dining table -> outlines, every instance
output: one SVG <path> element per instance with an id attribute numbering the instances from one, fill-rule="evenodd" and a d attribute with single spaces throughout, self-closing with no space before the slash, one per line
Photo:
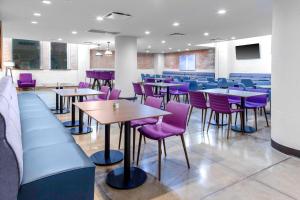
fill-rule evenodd
<path id="1" fill-rule="evenodd" d="M 236 125 L 232 126 L 232 130 L 238 132 L 240 132 L 250 134 L 256 132 L 256 130 L 254 127 L 250 126 L 248 126 L 246 122 L 245 111 L 245 102 L 246 98 L 258 96 L 262 95 L 266 95 L 266 93 L 249 91 L 240 90 L 224 89 L 218 88 L 214 88 L 216 89 L 212 89 L 198 90 L 201 92 L 208 94 L 212 94 L 225 95 L 229 96 L 240 97 L 241 99 L 241 103 L 240 105 L 242 110 L 244 110 L 244 112 L 242 112 L 243 117 L 240 125 Z"/>
<path id="2" fill-rule="evenodd" d="M 60 99 L 59 94 L 56 93 L 55 107 L 49 109 L 55 114 L 66 114 L 70 112 L 69 109 L 65 108 L 64 109 L 63 102 L 63 97 L 61 97 Z M 50 88 L 60 89 L 64 89 L 66 87 L 74 87 L 75 85 L 71 83 L 42 83 L 37 86 L 37 87 Z"/>
<path id="3" fill-rule="evenodd" d="M 149 85 L 155 87 L 156 91 L 157 94 L 158 92 L 158 88 L 166 88 L 167 103 L 168 102 L 170 101 L 170 87 L 178 87 L 184 85 L 184 83 L 168 83 L 160 82 L 156 82 L 154 83 L 144 83 L 144 85 Z"/>
<path id="4" fill-rule="evenodd" d="M 95 90 L 88 88 L 75 88 L 73 89 L 53 89 L 53 90 L 56 94 L 60 96 L 61 99 L 60 102 L 62 105 L 62 98 L 65 97 L 71 97 L 72 104 L 71 107 L 71 121 L 67 121 L 63 123 L 65 127 L 74 127 L 70 129 L 72 135 L 86 134 L 92 132 L 92 128 L 88 126 L 84 126 L 83 123 L 83 114 L 81 110 L 79 110 L 79 119 L 77 122 L 75 119 L 75 106 L 74 104 L 77 96 L 79 100 L 79 102 L 83 102 L 83 98 L 89 96 L 91 96 L 103 94 L 103 92 Z"/>
<path id="5" fill-rule="evenodd" d="M 124 144 L 124 162 L 123 167 L 121 167 L 114 169 L 107 174 L 106 183 L 110 186 L 117 189 L 130 189 L 135 188 L 143 184 L 147 178 L 146 172 L 138 167 L 131 166 L 130 152 L 131 150 L 131 121 L 141 119 L 152 117 L 158 117 L 171 114 L 171 113 L 141 104 L 126 100 L 106 100 L 108 101 L 90 102 L 78 102 L 73 105 L 77 106 L 81 110 L 82 110 L 89 116 L 101 124 L 105 126 L 105 147 L 104 151 L 100 151 L 93 154 L 90 158 L 97 165 L 110 165 L 122 161 L 123 157 L 122 153 L 118 151 L 110 149 L 110 128 L 111 124 L 120 123 L 124 123 L 125 127 Z"/>

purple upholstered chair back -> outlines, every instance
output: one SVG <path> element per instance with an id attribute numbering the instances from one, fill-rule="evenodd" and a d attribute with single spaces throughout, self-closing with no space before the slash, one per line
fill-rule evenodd
<path id="1" fill-rule="evenodd" d="M 230 114 L 231 112 L 230 104 L 229 103 L 228 96 L 224 95 L 208 94 L 209 98 L 210 106 L 212 110 L 218 113 Z"/>
<path id="2" fill-rule="evenodd" d="M 19 80 L 22 82 L 28 83 L 32 82 L 32 74 L 30 73 L 21 73 L 19 76 Z"/>
<path id="3" fill-rule="evenodd" d="M 153 78 L 146 78 L 145 81 L 147 83 L 154 83 L 155 81 L 155 79 Z"/>
<path id="4" fill-rule="evenodd" d="M 171 83 L 173 80 L 173 78 L 169 77 L 167 77 L 164 81 L 164 83 Z"/>
<path id="5" fill-rule="evenodd" d="M 207 105 L 206 99 L 204 95 L 204 93 L 200 92 L 193 91 L 189 91 L 190 103 L 192 106 L 200 109 L 206 109 L 208 108 Z"/>
<path id="6" fill-rule="evenodd" d="M 162 98 L 153 97 L 149 96 L 149 98 L 148 96 L 145 102 L 145 105 L 155 108 L 156 108 L 160 109 L 162 104 L 163 100 Z"/>
<path id="7" fill-rule="evenodd" d="M 110 71 L 102 71 L 100 74 L 101 79 L 100 77 L 100 79 L 105 80 L 112 80 L 112 72 Z"/>
<path id="8" fill-rule="evenodd" d="M 112 89 L 111 94 L 110 92 L 109 100 L 115 100 L 119 99 L 119 95 L 120 97 L 121 90 L 116 89 Z"/>
<path id="9" fill-rule="evenodd" d="M 90 84 L 85 82 L 80 82 L 78 86 L 78 88 L 89 88 L 90 86 Z"/>
<path id="10" fill-rule="evenodd" d="M 88 78 L 92 78 L 92 71 L 87 70 L 86 73 L 86 77 Z"/>
<path id="11" fill-rule="evenodd" d="M 268 97 L 268 90 L 266 89 L 247 89 L 247 91 L 254 92 L 266 93 L 264 94 L 266 95 L 262 95 L 250 97 L 246 98 L 246 102 L 258 103 L 260 104 L 267 105 Z"/>
<path id="12" fill-rule="evenodd" d="M 151 85 L 144 85 L 145 96 L 148 96 L 146 97 L 150 96 L 154 96 L 153 90 Z"/>
<path id="13" fill-rule="evenodd" d="M 100 91 L 104 93 L 105 94 L 100 94 L 98 97 L 103 100 L 107 100 L 109 94 L 110 88 L 107 86 L 102 86 L 100 90 Z"/>
<path id="14" fill-rule="evenodd" d="M 187 123 L 187 119 L 189 111 L 190 105 L 181 103 L 173 102 L 175 101 L 170 101 L 166 106 L 166 111 L 167 111 L 173 114 L 169 115 L 167 115 L 163 117 L 163 122 L 185 130 L 186 128 Z"/>
<path id="15" fill-rule="evenodd" d="M 237 101 L 241 101 L 241 97 L 235 96 L 228 96 L 229 100 Z M 241 87 L 229 87 L 229 90 L 235 90 L 242 91 L 245 89 Z"/>
<path id="16" fill-rule="evenodd" d="M 177 91 L 179 88 L 179 86 L 171 86 L 170 89 L 170 91 Z M 179 84 L 182 82 L 173 81 L 170 83 Z"/>
<path id="17" fill-rule="evenodd" d="M 178 88 L 179 91 L 184 92 L 188 92 L 189 90 L 189 83 L 185 82 L 180 83 L 184 85 L 180 85 Z"/>
<path id="18" fill-rule="evenodd" d="M 143 95 L 143 92 L 142 87 L 140 83 L 132 83 L 133 85 L 134 93 L 137 95 Z"/>

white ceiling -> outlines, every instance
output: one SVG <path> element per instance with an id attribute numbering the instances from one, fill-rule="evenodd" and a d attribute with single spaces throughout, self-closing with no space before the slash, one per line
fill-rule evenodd
<path id="1" fill-rule="evenodd" d="M 238 39 L 271 34 L 272 24 L 272 0 L 52 0 L 52 5 L 45 5 L 39 0 L 0 0 L 0 18 L 3 22 L 4 34 L 5 37 L 51 41 L 57 41 L 58 38 L 63 38 L 64 42 L 77 43 L 92 42 L 101 43 L 103 48 L 108 40 L 114 42 L 114 36 L 105 34 L 88 33 L 87 30 L 92 29 L 99 29 L 109 31 L 117 31 L 121 33 L 120 35 L 130 35 L 138 37 L 138 45 L 139 51 L 144 51 L 151 44 L 151 52 L 169 52 L 168 48 L 172 46 L 172 51 L 179 49 L 183 50 L 187 48 L 192 49 L 200 48 L 193 45 L 210 42 L 210 38 L 216 38 L 229 39 L 234 36 Z M 133 16 L 129 19 L 120 21 L 110 20 L 105 20 L 100 22 L 96 20 L 96 16 L 102 16 L 113 11 L 128 13 Z M 174 32 L 186 33 L 186 36 L 180 37 L 170 37 L 169 34 Z M 220 9 L 226 9 L 227 13 L 221 16 L 216 13 Z M 176 21 L 181 23 L 179 27 L 173 27 L 172 23 Z M 33 12 L 38 12 L 43 15 L 40 17 L 34 17 Z M 144 35 L 145 30 L 151 31 L 151 35 Z M 78 31 L 77 36 L 70 33 L 74 30 Z M 207 37 L 203 35 L 204 31 L 211 34 Z M 31 24 L 31 21 L 38 21 L 38 24 Z M 192 48 L 187 46 L 188 42 L 192 44 Z M 167 42 L 164 44 L 160 43 L 163 39 Z"/>

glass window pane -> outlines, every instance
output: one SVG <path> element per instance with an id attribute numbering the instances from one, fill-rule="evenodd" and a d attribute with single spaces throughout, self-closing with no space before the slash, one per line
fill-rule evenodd
<path id="1" fill-rule="evenodd" d="M 13 39 L 12 44 L 13 56 L 13 60 L 15 63 L 15 68 L 18 69 L 40 69 L 40 43 L 39 41 L 27 40 L 17 39 Z"/>
<path id="2" fill-rule="evenodd" d="M 51 69 L 67 69 L 67 44 L 65 43 L 60 43 L 52 42 L 51 45 Z"/>

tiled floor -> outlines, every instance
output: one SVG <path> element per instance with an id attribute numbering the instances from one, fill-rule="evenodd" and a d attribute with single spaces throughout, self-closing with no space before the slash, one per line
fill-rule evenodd
<path id="1" fill-rule="evenodd" d="M 191 168 L 187 168 L 180 138 L 176 137 L 170 138 L 166 140 L 167 152 L 167 157 L 163 156 L 162 165 L 162 179 L 160 183 L 156 178 L 157 172 L 157 144 L 147 139 L 147 144 L 142 144 L 140 167 L 148 173 L 148 180 L 144 185 L 136 189 L 130 190 L 116 190 L 111 188 L 105 184 L 105 176 L 109 170 L 117 167 L 117 165 L 109 167 L 97 167 L 96 173 L 95 196 L 95 200 L 106 199 L 209 199 L 209 200 L 220 199 L 224 200 L 231 199 L 243 200 L 246 199 L 256 200 L 283 199 L 300 199 L 300 160 L 281 153 L 273 149 L 270 145 L 270 128 L 266 127 L 266 122 L 262 116 L 259 117 L 259 129 L 256 133 L 249 135 L 242 135 L 238 133 L 232 132 L 230 139 L 226 140 L 226 127 L 218 129 L 212 125 L 208 133 L 202 131 L 201 120 L 199 111 L 194 110 L 185 136 Z M 86 135 L 75 136 L 76 141 L 88 155 L 100 150 L 104 150 L 104 129 L 101 125 L 97 133 L 94 125 L 94 132 Z M 111 147 L 117 150 L 119 135 L 119 129 L 117 125 L 113 125 L 111 129 Z M 54 94 L 47 92 L 38 92 L 43 99 L 50 105 L 54 105 Z M 62 120 L 70 119 L 70 115 L 57 116 Z M 248 123 L 253 125 L 253 116 L 249 116 Z"/>

